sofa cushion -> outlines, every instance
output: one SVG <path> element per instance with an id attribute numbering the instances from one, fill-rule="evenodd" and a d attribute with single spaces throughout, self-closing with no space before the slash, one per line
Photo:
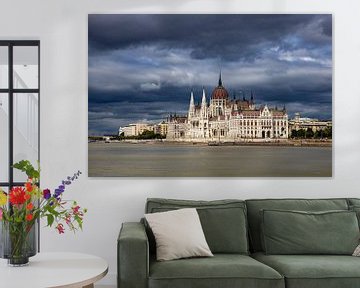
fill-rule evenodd
<path id="1" fill-rule="evenodd" d="M 185 208 L 172 211 L 157 213 L 144 214 L 155 236 L 157 247 L 156 254 L 157 260 L 161 261 L 192 257 L 213 256 L 209 248 L 205 238 L 197 211 L 195 208 Z"/>
<path id="2" fill-rule="evenodd" d="M 273 268 L 285 277 L 286 288 L 316 288 L 320 287 L 335 288 L 355 288 L 360 287 L 360 258 L 351 256 L 335 255 L 266 255 L 263 253 L 256 253 L 251 255 L 257 260 Z"/>
<path id="3" fill-rule="evenodd" d="M 347 199 L 255 199 L 253 200 L 246 200 L 246 204 L 247 208 L 250 240 L 252 251 L 262 251 L 261 238 L 261 228 L 260 230 L 261 216 L 260 211 L 266 209 L 292 210 L 307 211 L 316 211 L 339 210 L 348 210 Z"/>
<path id="4" fill-rule="evenodd" d="M 358 221 L 359 229 L 360 227 L 360 204 L 359 206 L 351 205 L 349 208 L 350 211 L 354 211 L 356 213 Z"/>
<path id="5" fill-rule="evenodd" d="M 273 210 L 262 210 L 262 232 L 264 248 L 266 254 L 327 254 L 352 255 L 359 242 L 359 236 L 360 236 L 357 217 L 355 212 L 346 210 L 338 211 L 312 212 Z"/>
<path id="6" fill-rule="evenodd" d="M 360 198 L 348 198 L 347 201 L 348 201 L 348 205 L 351 206 L 360 206 Z"/>
<path id="7" fill-rule="evenodd" d="M 183 259 L 174 261 L 158 262 L 154 260 L 150 261 L 149 274 L 149 288 L 160 288 L 164 287 L 179 288 L 220 288 L 248 287 L 267 288 L 285 288 L 284 279 L 277 271 L 245 255 L 225 254 L 215 254 L 214 257 L 204 259 L 204 258 Z"/>
<path id="8" fill-rule="evenodd" d="M 205 237 L 210 249 L 214 253 L 233 253 L 248 254 L 247 220 L 246 219 L 247 215 L 246 211 L 245 202 L 240 200 L 227 200 L 205 201 L 179 200 L 167 199 L 147 199 L 146 213 L 150 213 L 163 212 L 176 209 L 191 207 L 197 209 Z M 150 240 L 153 237 L 148 230 Z"/>

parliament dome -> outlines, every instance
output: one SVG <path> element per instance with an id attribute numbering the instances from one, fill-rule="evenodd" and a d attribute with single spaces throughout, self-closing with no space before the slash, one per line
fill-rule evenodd
<path id="1" fill-rule="evenodd" d="M 218 85 L 213 91 L 211 95 L 211 99 L 228 99 L 229 95 L 227 90 L 223 87 L 222 82 L 221 75 L 220 73 Z"/>

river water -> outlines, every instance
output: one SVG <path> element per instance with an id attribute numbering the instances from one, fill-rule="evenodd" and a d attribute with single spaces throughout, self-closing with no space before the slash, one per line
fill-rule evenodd
<path id="1" fill-rule="evenodd" d="M 89 177 L 104 177 L 108 176 L 119 177 L 139 176 L 144 177 L 332 177 L 332 147 L 326 147 L 250 146 L 215 146 L 154 143 L 148 144 L 112 143 L 95 142 L 89 144 L 88 165 Z"/>

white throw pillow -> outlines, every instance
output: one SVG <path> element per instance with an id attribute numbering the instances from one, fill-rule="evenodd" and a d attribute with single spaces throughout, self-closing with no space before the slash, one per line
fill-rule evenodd
<path id="1" fill-rule="evenodd" d="M 159 213 L 145 214 L 145 217 L 155 237 L 156 243 L 157 260 L 160 261 L 170 260 L 182 258 L 206 256 L 213 256 L 206 241 L 198 214 L 195 208 L 186 208 L 177 210 Z"/>
<path id="2" fill-rule="evenodd" d="M 360 243 L 355 249 L 352 255 L 353 256 L 360 257 Z"/>

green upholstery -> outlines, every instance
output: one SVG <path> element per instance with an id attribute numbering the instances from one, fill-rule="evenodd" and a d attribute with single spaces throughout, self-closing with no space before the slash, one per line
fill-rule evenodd
<path id="1" fill-rule="evenodd" d="M 348 210 L 348 205 L 346 199 L 257 199 L 253 200 L 246 200 L 247 211 L 248 215 L 248 220 L 250 239 L 252 250 L 255 252 L 262 251 L 260 227 L 261 221 L 261 216 L 260 211 L 264 209 L 281 210 L 315 211 L 342 210 Z"/>
<path id="2" fill-rule="evenodd" d="M 225 254 L 215 254 L 215 256 L 208 258 L 197 258 L 158 262 L 153 259 L 150 264 L 149 288 L 220 288 L 234 288 L 238 287 L 255 288 L 284 288 L 284 278 L 275 270 L 245 255 Z"/>
<path id="3" fill-rule="evenodd" d="M 256 253 L 251 256 L 257 260 L 273 268 L 285 277 L 286 288 L 319 288 L 323 287 L 328 288 L 356 288 L 360 287 L 360 257 L 333 255 L 266 255 L 262 253 Z"/>
<path id="4" fill-rule="evenodd" d="M 360 204 L 359 206 L 355 206 L 353 205 L 349 207 L 350 210 L 355 212 L 358 220 L 359 229 L 360 227 Z"/>
<path id="5" fill-rule="evenodd" d="M 216 253 L 214 257 L 185 259 L 161 262 L 157 262 L 149 254 L 149 245 L 151 233 L 146 233 L 144 223 L 123 223 L 118 240 L 118 288 L 247 288 L 360 288 L 360 257 L 337 255 L 266 255 L 262 253 L 254 253 L 252 257 L 238 253 Z M 146 205 L 146 212 L 149 213 L 196 206 L 210 247 L 217 251 L 247 251 L 246 224 L 248 220 L 252 246 L 255 251 L 261 251 L 261 235 L 260 231 L 261 215 L 260 210 L 291 210 L 315 212 L 337 210 L 353 210 L 359 213 L 360 209 L 360 199 L 272 199 L 246 200 L 246 206 L 242 200 L 196 201 L 157 199 L 149 199 Z M 292 238 L 298 231 L 290 231 Z M 234 238 L 241 239 L 239 243 L 235 243 Z M 343 227 L 329 229 L 345 229 Z M 308 236 L 301 233 L 301 237 Z M 350 224 L 354 226 L 353 219 Z M 286 232 L 281 235 L 289 234 Z"/>
<path id="6" fill-rule="evenodd" d="M 163 212 L 176 209 L 185 208 L 197 208 L 204 234 L 210 249 L 214 253 L 234 253 L 247 254 L 249 253 L 248 244 L 246 211 L 245 202 L 240 200 L 227 200 L 205 201 L 176 200 L 170 199 L 148 199 L 146 208 L 146 212 L 149 213 Z M 150 241 L 150 245 L 153 246 L 153 236 L 149 229 L 147 229 Z M 154 252 L 152 248 L 150 252 Z"/>
<path id="7" fill-rule="evenodd" d="M 337 211 L 315 212 L 283 211 L 285 210 L 262 210 L 262 232 L 264 248 L 266 254 L 304 254 L 351 255 L 359 243 L 360 234 L 357 217 L 355 211 Z"/>
<path id="8" fill-rule="evenodd" d="M 140 223 L 123 223 L 118 239 L 117 247 L 118 253 L 118 261 L 117 265 L 118 279 L 118 287 L 135 288 L 147 288 L 148 278 L 148 274 L 149 253 L 147 236 L 145 230 L 144 225 Z"/>
<path id="9" fill-rule="evenodd" d="M 360 198 L 348 198 L 347 201 L 348 201 L 348 205 L 351 206 L 360 206 Z"/>

